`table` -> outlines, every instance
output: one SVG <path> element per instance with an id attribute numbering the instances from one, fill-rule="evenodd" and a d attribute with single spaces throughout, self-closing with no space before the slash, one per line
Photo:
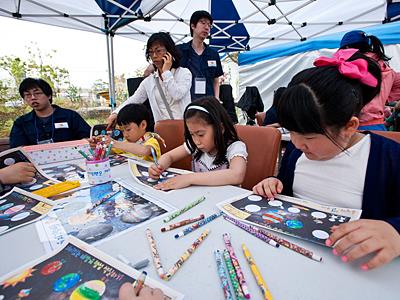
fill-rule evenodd
<path id="1" fill-rule="evenodd" d="M 161 218 L 148 225 L 155 237 L 164 267 L 169 268 L 195 239 L 199 236 L 204 228 L 209 228 L 211 232 L 201 245 L 169 282 L 165 282 L 156 275 L 156 271 L 152 263 L 145 269 L 151 277 L 185 294 L 185 299 L 195 300 L 199 299 L 223 299 L 213 254 L 213 249 L 224 249 L 222 233 L 231 232 L 233 246 L 240 262 L 253 299 L 263 299 L 241 250 L 241 243 L 246 243 L 258 265 L 275 299 L 383 299 L 399 299 L 400 258 L 379 269 L 366 272 L 359 270 L 360 261 L 356 264 L 346 264 L 332 254 L 329 248 L 286 236 L 286 238 L 323 256 L 323 262 L 317 262 L 282 247 L 274 248 L 268 245 L 222 219 L 218 219 L 190 234 L 177 240 L 173 236 L 176 230 L 165 233 L 160 233 L 160 228 L 165 226 Z M 243 194 L 244 190 L 234 186 L 208 187 L 192 187 L 166 194 L 139 185 L 131 179 L 126 164 L 112 168 L 113 174 L 131 181 L 133 185 L 149 194 L 177 207 L 181 207 L 203 195 L 207 196 L 205 201 L 182 216 L 197 216 L 203 213 L 209 215 L 218 211 L 214 204 L 231 197 Z M 44 254 L 44 250 L 38 239 L 34 223 L 0 236 L 0 276 Z M 133 261 L 146 257 L 151 259 L 149 248 L 145 234 L 146 227 L 141 227 L 101 244 L 98 248 L 114 257 L 121 254 Z"/>

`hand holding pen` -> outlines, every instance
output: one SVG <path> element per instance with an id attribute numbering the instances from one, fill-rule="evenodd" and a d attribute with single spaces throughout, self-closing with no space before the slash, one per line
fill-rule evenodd
<path id="1" fill-rule="evenodd" d="M 138 296 L 136 296 L 134 286 L 126 281 L 121 287 L 119 291 L 119 300 L 164 300 L 165 298 L 164 293 L 159 289 L 154 289 L 147 287 L 143 287 Z"/>
<path id="2" fill-rule="evenodd" d="M 159 179 L 162 173 L 163 171 L 164 173 L 165 168 L 162 167 L 158 161 L 156 166 L 156 164 L 151 164 L 149 168 L 148 167 L 148 172 L 150 177 L 155 179 Z"/>

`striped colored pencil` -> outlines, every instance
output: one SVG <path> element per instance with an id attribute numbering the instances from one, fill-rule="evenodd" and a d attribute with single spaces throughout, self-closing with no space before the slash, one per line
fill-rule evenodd
<path id="1" fill-rule="evenodd" d="M 311 251 L 289 241 L 279 237 L 271 233 L 264 229 L 258 228 L 259 232 L 269 238 L 272 239 L 281 245 L 289 249 L 305 256 L 313 260 L 320 262 L 322 261 L 322 257 L 316 254 Z"/>
<path id="2" fill-rule="evenodd" d="M 245 298 L 249 299 L 250 297 L 249 289 L 248 289 L 245 278 L 240 266 L 239 262 L 232 246 L 230 236 L 228 233 L 224 233 L 223 236 L 224 241 L 226 248 L 227 249 L 233 265 L 241 288 L 245 297 Z"/>
<path id="3" fill-rule="evenodd" d="M 242 249 L 245 256 L 249 264 L 251 270 L 257 282 L 257 283 L 261 290 L 263 294 L 265 300 L 273 300 L 273 298 L 269 290 L 267 285 L 260 272 L 250 252 L 244 243 L 242 245 Z"/>
<path id="4" fill-rule="evenodd" d="M 226 215 L 223 215 L 224 219 L 231 223 L 248 232 L 249 233 L 265 242 L 274 247 L 279 247 L 279 243 L 269 238 L 263 234 L 259 232 L 257 227 L 247 224 L 246 224 Z"/>
<path id="5" fill-rule="evenodd" d="M 165 227 L 161 228 L 161 232 L 169 231 L 186 225 L 199 221 L 205 218 L 204 214 L 201 214 L 199 217 L 187 219 L 181 221 L 174 224 L 169 225 Z"/>
<path id="6" fill-rule="evenodd" d="M 168 271 L 164 276 L 163 279 L 166 280 L 170 280 L 171 277 L 179 270 L 186 260 L 188 260 L 195 250 L 199 247 L 202 242 L 208 235 L 210 231 L 207 228 L 192 244 L 181 256 L 178 260 Z"/>
<path id="7" fill-rule="evenodd" d="M 174 236 L 176 239 L 180 237 L 184 236 L 197 229 L 212 221 L 222 215 L 222 212 L 218 212 L 196 223 L 191 226 L 186 228 L 182 231 L 181 231 Z"/>
<path id="8" fill-rule="evenodd" d="M 203 196 L 198 199 L 190 203 L 181 209 L 177 211 L 166 217 L 163 221 L 166 223 L 177 217 L 195 206 L 207 199 Z"/>
<path id="9" fill-rule="evenodd" d="M 223 265 L 222 260 L 223 259 L 221 253 L 219 249 L 215 249 L 217 250 L 214 250 L 214 254 L 217 266 L 218 273 L 221 281 L 221 286 L 223 290 L 225 298 L 225 299 L 230 300 L 234 300 L 234 298 L 229 287 L 228 276 Z"/>
<path id="10" fill-rule="evenodd" d="M 246 299 L 242 291 L 233 265 L 231 259 L 227 250 L 225 249 L 223 252 L 223 256 L 228 272 L 235 295 L 237 300 L 242 300 Z"/>
<path id="11" fill-rule="evenodd" d="M 154 264 L 156 268 L 158 274 L 162 279 L 164 276 L 164 270 L 162 266 L 160 257 L 157 249 L 155 240 L 150 229 L 148 227 L 146 230 L 146 234 L 149 244 L 151 252 L 153 259 Z"/>

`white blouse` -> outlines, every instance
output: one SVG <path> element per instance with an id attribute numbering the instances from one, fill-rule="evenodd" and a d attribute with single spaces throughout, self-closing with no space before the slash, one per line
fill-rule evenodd
<path id="1" fill-rule="evenodd" d="M 134 94 L 125 101 L 116 109 L 114 113 L 118 113 L 125 105 L 132 103 L 144 103 L 146 99 L 149 99 L 150 104 L 154 117 L 155 122 L 160 120 L 171 119 L 166 108 L 163 100 L 157 87 L 156 80 L 159 80 L 162 89 L 166 98 L 166 100 L 170 107 L 174 119 L 183 119 L 183 114 L 186 107 L 191 101 L 190 91 L 192 80 L 192 75 L 188 68 L 179 67 L 170 71 L 166 71 L 162 73 L 162 81 L 157 72 L 155 72 L 143 80 Z"/>

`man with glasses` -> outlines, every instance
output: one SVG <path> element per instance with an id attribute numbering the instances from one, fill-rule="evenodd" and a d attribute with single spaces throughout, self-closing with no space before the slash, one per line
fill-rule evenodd
<path id="1" fill-rule="evenodd" d="M 13 125 L 10 135 L 10 146 L 13 147 L 75 140 L 90 137 L 90 127 L 78 113 L 72 110 L 62 108 L 56 105 L 52 104 L 52 96 L 53 92 L 51 86 L 45 81 L 41 79 L 29 78 L 25 78 L 21 83 L 19 87 L 19 93 L 24 100 L 32 109 L 32 111 L 16 119 Z"/>
<path id="2" fill-rule="evenodd" d="M 193 13 L 190 20 L 190 32 L 193 39 L 187 43 L 181 44 L 177 46 L 182 52 L 181 66 L 189 69 L 192 74 L 192 80 L 191 95 L 192 101 L 200 97 L 206 96 L 214 96 L 219 99 L 219 77 L 223 75 L 223 73 L 220 58 L 217 52 L 204 43 L 204 40 L 209 36 L 213 21 L 211 15 L 206 11 L 201 10 Z"/>

